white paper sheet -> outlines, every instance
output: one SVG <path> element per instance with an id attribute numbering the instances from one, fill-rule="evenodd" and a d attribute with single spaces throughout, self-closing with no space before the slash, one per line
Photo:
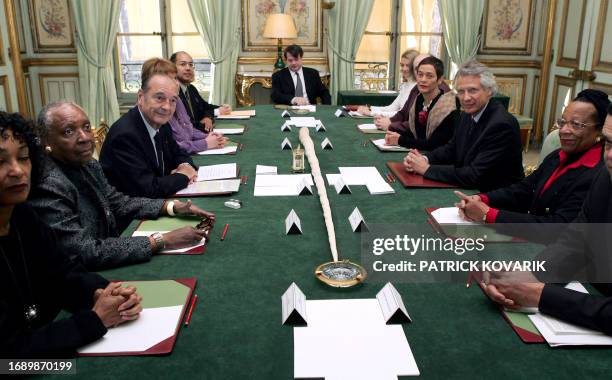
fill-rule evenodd
<path id="1" fill-rule="evenodd" d="M 345 183 L 350 186 L 355 185 L 366 185 L 371 178 L 380 177 L 380 179 L 384 181 L 381 176 L 376 167 L 370 166 L 372 167 L 339 167 L 339 170 Z"/>
<path id="2" fill-rule="evenodd" d="M 384 181 L 385 180 L 381 178 L 379 179 L 372 180 L 366 184 L 366 186 L 370 194 L 373 195 L 394 194 L 395 191 L 390 184 Z"/>
<path id="3" fill-rule="evenodd" d="M 342 175 L 340 174 L 326 174 L 327 181 L 329 186 L 334 186 L 338 179 L 342 178 Z"/>
<path id="4" fill-rule="evenodd" d="M 316 105 L 298 105 L 290 107 L 293 110 L 307 110 L 310 112 L 316 112 Z"/>
<path id="5" fill-rule="evenodd" d="M 298 127 L 307 127 L 314 128 L 321 123 L 320 120 L 317 120 L 313 117 L 292 117 L 286 122 L 290 125 L 292 125 Z"/>
<path id="6" fill-rule="evenodd" d="M 242 116 L 256 116 L 256 110 L 235 110 L 231 112 L 231 115 Z"/>
<path id="7" fill-rule="evenodd" d="M 352 299 L 347 300 L 306 300 L 308 327 L 294 327 L 294 378 L 324 378 L 328 380 L 350 379 L 355 380 L 367 379 L 388 380 L 397 380 L 397 376 L 418 376 L 420 372 L 401 325 L 386 325 L 378 301 L 374 299 Z"/>
<path id="8" fill-rule="evenodd" d="M 477 223 L 465 220 L 459 216 L 459 211 L 457 207 L 446 207 L 444 208 L 439 208 L 431 213 L 432 217 L 440 224 L 453 224 L 472 225 L 476 225 Z"/>
<path id="9" fill-rule="evenodd" d="M 378 129 L 375 124 L 360 124 L 356 127 L 361 130 L 378 130 Z"/>
<path id="10" fill-rule="evenodd" d="M 256 165 L 256 175 L 273 174 L 277 174 L 277 168 L 276 166 Z"/>
<path id="11" fill-rule="evenodd" d="M 265 175 L 257 175 L 255 181 L 254 192 L 254 196 L 298 196 L 301 188 L 300 184 L 304 182 L 307 186 L 312 186 L 314 185 L 311 174 L 272 175 L 267 174 Z"/>
<path id="12" fill-rule="evenodd" d="M 246 115 L 235 115 L 229 114 L 231 115 L 220 115 L 216 117 L 217 119 L 222 120 L 237 120 L 250 119 L 250 116 Z"/>
<path id="13" fill-rule="evenodd" d="M 410 149 L 397 145 L 387 145 L 384 138 L 373 140 L 372 139 L 373 144 L 380 148 L 381 150 L 388 151 L 406 152 L 410 151 Z"/>
<path id="14" fill-rule="evenodd" d="M 237 163 L 231 163 L 229 164 L 224 164 L 201 166 L 199 167 L 197 181 L 213 180 L 218 179 L 235 178 L 237 175 Z"/>
<path id="15" fill-rule="evenodd" d="M 227 128 L 225 129 L 221 128 L 217 128 L 219 129 L 214 129 L 213 132 L 214 133 L 225 135 L 238 135 L 244 133 L 244 128 Z"/>
<path id="16" fill-rule="evenodd" d="M 612 345 L 612 337 L 606 335 L 601 332 L 568 323 L 547 315 L 540 313 L 528 316 L 551 347 L 579 345 Z M 583 293 L 589 293 L 583 285 L 577 282 L 572 282 L 566 286 L 566 288 Z"/>
<path id="17" fill-rule="evenodd" d="M 218 193 L 235 192 L 239 191 L 240 179 L 227 179 L 223 180 L 202 181 L 193 183 L 189 185 L 184 189 L 177 192 L 177 195 L 189 196 L 190 195 L 206 193 Z"/>
<path id="18" fill-rule="evenodd" d="M 231 146 L 229 147 L 210 149 L 200 152 L 196 153 L 199 155 L 218 155 L 229 154 L 237 152 L 237 146 Z"/>
<path id="19" fill-rule="evenodd" d="M 111 329 L 100 339 L 77 350 L 81 354 L 91 353 L 137 352 L 144 351 L 164 340 L 173 336 L 180 318 L 183 305 L 144 309 L 137 320 L 123 324 Z"/>

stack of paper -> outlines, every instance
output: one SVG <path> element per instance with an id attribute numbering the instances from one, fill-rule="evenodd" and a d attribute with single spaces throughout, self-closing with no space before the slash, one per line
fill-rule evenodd
<path id="1" fill-rule="evenodd" d="M 208 149 L 204 151 L 196 153 L 199 155 L 217 155 L 230 154 L 234 154 L 236 153 L 238 148 L 238 144 L 236 142 L 228 141 L 223 148 L 220 148 Z"/>
<path id="2" fill-rule="evenodd" d="M 459 214 L 459 209 L 456 207 L 446 207 L 444 208 L 439 208 L 432 212 L 431 213 L 432 216 L 438 224 L 442 225 L 449 224 L 458 225 L 456 224 L 467 225 L 477 225 L 477 223 L 463 219 Z"/>
<path id="3" fill-rule="evenodd" d="M 241 110 L 239 111 L 233 111 L 228 115 L 220 115 L 215 118 L 222 120 L 225 119 L 248 119 L 252 116 L 256 116 L 256 111 L 254 110 Z"/>
<path id="4" fill-rule="evenodd" d="M 298 196 L 300 192 L 305 186 L 309 188 L 314 185 L 311 174 L 296 174 L 282 175 L 264 174 L 262 175 L 256 175 L 256 178 L 254 188 L 254 196 Z"/>
<path id="5" fill-rule="evenodd" d="M 290 119 L 286 121 L 286 124 L 297 127 L 304 127 L 315 128 L 323 123 L 319 120 L 312 117 L 291 117 Z"/>
<path id="6" fill-rule="evenodd" d="M 378 171 L 376 167 L 340 167 L 339 169 L 345 184 L 350 186 L 357 185 L 366 185 L 371 195 L 388 194 L 395 193 L 394 189 L 385 181 Z"/>
<path id="7" fill-rule="evenodd" d="M 240 179 L 234 179 L 216 180 L 196 182 L 189 185 L 184 189 L 176 193 L 177 196 L 212 195 L 234 193 L 239 191 Z"/>
<path id="8" fill-rule="evenodd" d="M 310 112 L 316 112 L 316 105 L 298 105 L 290 107 L 293 110 L 306 110 Z"/>
<path id="9" fill-rule="evenodd" d="M 408 152 L 411 150 L 410 149 L 397 145 L 387 145 L 384 138 L 380 139 L 371 140 L 374 145 L 380 150 L 382 151 L 403 152 Z"/>
<path id="10" fill-rule="evenodd" d="M 276 166 L 256 165 L 256 175 L 272 174 L 275 175 L 277 174 L 277 168 Z"/>
<path id="11" fill-rule="evenodd" d="M 578 326 L 565 322 L 544 314 L 539 313 L 528 316 L 538 330 L 546 340 L 549 345 L 553 347 L 575 345 L 612 345 L 612 337 L 606 335 L 601 332 Z M 581 283 L 573 282 L 566 286 L 567 289 L 583 293 L 589 293 Z"/>
<path id="12" fill-rule="evenodd" d="M 211 180 L 232 178 L 236 178 L 238 174 L 238 169 L 236 163 L 232 163 L 228 164 L 224 164 L 201 166 L 199 167 L 197 181 L 204 181 Z"/>
<path id="13" fill-rule="evenodd" d="M 245 129 L 244 125 L 236 124 L 225 124 L 223 125 L 216 125 L 213 131 L 213 133 L 221 134 L 226 135 L 238 135 L 243 134 Z"/>

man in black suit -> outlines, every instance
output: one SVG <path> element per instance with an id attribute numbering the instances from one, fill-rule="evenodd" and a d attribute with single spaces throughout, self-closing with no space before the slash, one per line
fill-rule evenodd
<path id="1" fill-rule="evenodd" d="M 288 66 L 272 75 L 272 99 L 276 104 L 299 105 L 316 104 L 316 98 L 320 96 L 322 104 L 331 104 L 331 97 L 329 91 L 322 83 L 319 72 L 313 68 L 302 67 L 303 49 L 297 45 L 288 45 L 284 51 L 284 57 Z"/>
<path id="2" fill-rule="evenodd" d="M 463 65 L 456 75 L 454 87 L 464 112 L 455 131 L 455 136 L 446 144 L 424 155 L 415 150 L 411 151 L 404 160 L 404 165 L 407 171 L 422 175 L 428 179 L 454 184 L 467 189 L 478 189 L 484 192 L 507 186 L 524 179 L 520 135 L 520 128 L 516 119 L 504 109 L 503 105 L 491 99 L 496 90 L 495 78 L 487 67 L 476 61 L 472 61 Z"/>
<path id="3" fill-rule="evenodd" d="M 229 114 L 232 110 L 231 106 L 226 104 L 220 106 L 208 103 L 200 95 L 196 87 L 191 84 L 195 79 L 195 66 L 192 57 L 187 53 L 183 51 L 172 53 L 170 60 L 177 66 L 177 79 L 179 80 L 180 88 L 179 95 L 190 117 L 192 123 L 195 128 L 207 133 L 213 130 L 214 118 L 216 116 Z"/>
<path id="4" fill-rule="evenodd" d="M 109 182 L 119 191 L 127 195 L 154 198 L 165 198 L 184 188 L 198 176 L 190 156 L 177 145 L 168 122 L 174 113 L 178 96 L 178 83 L 167 75 L 153 74 L 142 86 L 138 93 L 137 106 L 131 109 L 111 126 L 100 153 L 100 163 Z"/>

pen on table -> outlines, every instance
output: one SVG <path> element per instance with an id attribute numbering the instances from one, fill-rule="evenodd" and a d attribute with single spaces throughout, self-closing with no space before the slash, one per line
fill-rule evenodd
<path id="1" fill-rule="evenodd" d="M 387 173 L 387 177 L 388 183 L 391 183 L 392 182 L 392 178 L 390 173 Z"/>
<path id="2" fill-rule="evenodd" d="M 469 288 L 471 285 L 473 275 L 471 271 L 470 271 L 468 275 L 468 276 L 466 284 L 466 288 Z"/>
<path id="3" fill-rule="evenodd" d="M 190 322 L 195 305 L 197 300 L 198 296 L 199 295 L 195 294 L 192 300 L 188 313 L 187 317 L 184 324 L 186 326 L 188 326 Z"/>
<path id="4" fill-rule="evenodd" d="M 223 241 L 225 239 L 229 226 L 229 224 L 226 224 L 222 233 L 222 235 L 220 240 Z"/>
<path id="5" fill-rule="evenodd" d="M 391 182 L 395 182 L 396 180 L 394 175 L 390 172 L 388 172 L 388 175 L 391 181 Z"/>

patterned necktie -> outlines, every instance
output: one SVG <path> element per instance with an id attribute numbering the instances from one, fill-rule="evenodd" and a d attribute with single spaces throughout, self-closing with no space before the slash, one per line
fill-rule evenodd
<path id="1" fill-rule="evenodd" d="M 302 82 L 299 75 L 299 72 L 296 72 L 296 79 L 297 77 L 295 92 L 295 97 L 303 97 L 303 91 Z"/>
<path id="2" fill-rule="evenodd" d="M 194 114 L 192 105 L 189 93 L 189 89 L 190 88 L 186 87 L 184 92 L 183 93 L 187 101 L 188 106 L 189 110 L 190 116 L 193 120 L 195 120 L 195 116 Z"/>
<path id="3" fill-rule="evenodd" d="M 157 157 L 158 167 L 161 168 L 162 176 L 165 175 L 165 171 L 163 158 L 163 154 L 162 139 L 160 134 L 158 130 L 154 137 L 156 152 Z"/>

